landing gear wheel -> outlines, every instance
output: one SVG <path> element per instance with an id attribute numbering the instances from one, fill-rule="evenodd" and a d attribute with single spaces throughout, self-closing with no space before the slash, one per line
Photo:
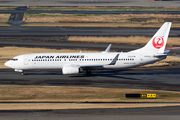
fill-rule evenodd
<path id="1" fill-rule="evenodd" d="M 91 76 L 92 74 L 90 70 L 86 70 L 86 72 L 87 76 Z"/>
<path id="2" fill-rule="evenodd" d="M 22 72 L 21 74 L 23 77 L 24 73 L 24 72 Z"/>

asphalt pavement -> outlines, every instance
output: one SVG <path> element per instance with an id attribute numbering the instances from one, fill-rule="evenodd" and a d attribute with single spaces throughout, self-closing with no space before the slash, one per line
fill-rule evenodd
<path id="1" fill-rule="evenodd" d="M 49 37 L 68 36 L 153 36 L 159 28 L 126 28 L 102 27 L 104 28 L 100 27 L 35 27 L 17 26 L 1 26 L 0 29 L 0 37 Z M 170 35 L 168 36 L 173 37 L 180 37 L 180 28 L 171 28 Z"/>
<path id="2" fill-rule="evenodd" d="M 52 1 L 46 0 L 12 0 L 0 0 L 0 5 L 3 6 L 131 6 L 150 7 L 179 7 L 180 1 L 176 0 L 50 0 Z"/>
<path id="3" fill-rule="evenodd" d="M 38 72 L 34 71 L 26 71 L 24 72 L 25 76 L 21 76 L 20 73 L 15 72 L 11 69 L 4 69 L 0 70 L 0 84 L 3 85 L 33 85 L 64 86 L 73 86 L 94 87 L 99 87 L 116 88 L 120 88 L 141 89 L 146 89 L 159 90 L 176 91 L 180 91 L 180 79 L 179 81 L 180 75 L 180 67 L 177 66 L 175 67 L 149 68 L 124 69 L 120 70 L 104 71 L 92 71 L 92 76 L 88 76 L 87 77 L 85 73 L 81 73 L 78 75 L 62 75 L 61 71 L 42 71 Z"/>
<path id="4" fill-rule="evenodd" d="M 178 106 L 176 107 L 166 107 L 138 108 L 134 108 L 114 109 L 92 109 L 66 110 L 34 110 L 6 111 L 0 111 L 0 119 L 5 120 L 38 120 L 48 120 L 50 119 L 57 120 L 61 119 L 66 120 L 85 120 L 83 119 L 90 120 L 111 120 L 109 119 L 118 120 L 122 120 L 120 119 L 127 120 L 145 120 L 143 119 L 150 120 L 154 119 L 157 120 L 171 120 L 169 119 L 175 120 L 179 120 L 180 114 L 180 107 Z"/>

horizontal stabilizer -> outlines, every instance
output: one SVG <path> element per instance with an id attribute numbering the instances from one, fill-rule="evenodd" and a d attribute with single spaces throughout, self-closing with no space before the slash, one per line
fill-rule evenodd
<path id="1" fill-rule="evenodd" d="M 168 54 L 170 51 L 171 50 L 166 50 L 165 49 L 164 54 Z"/>
<path id="2" fill-rule="evenodd" d="M 163 54 L 157 54 L 153 56 L 155 57 L 160 57 L 167 56 L 167 54 L 168 54 L 170 50 L 166 50 L 166 52 L 165 50 Z"/>
<path id="3" fill-rule="evenodd" d="M 154 57 L 160 57 L 167 56 L 167 54 L 156 54 L 158 55 L 154 55 Z"/>

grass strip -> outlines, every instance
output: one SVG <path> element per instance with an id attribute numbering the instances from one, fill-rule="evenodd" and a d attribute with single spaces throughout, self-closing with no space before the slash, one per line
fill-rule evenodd
<path id="1" fill-rule="evenodd" d="M 59 23 L 118 23 L 129 24 L 133 23 L 150 24 L 163 23 L 169 21 L 167 22 L 179 23 L 180 19 L 180 15 L 162 14 L 120 14 L 116 15 L 112 14 L 105 15 L 107 14 L 70 14 L 52 13 L 47 13 L 31 14 L 27 14 L 27 12 L 24 16 L 23 21 L 25 22 L 29 22 L 33 23 L 34 22 Z"/>
<path id="2" fill-rule="evenodd" d="M 9 18 L 11 14 L 0 14 L 0 27 L 2 23 L 3 25 L 3 22 L 8 22 Z"/>
<path id="3" fill-rule="evenodd" d="M 180 104 L 178 103 L 166 103 L 162 104 L 154 103 L 133 103 L 135 104 L 131 103 L 127 104 L 128 103 L 123 103 L 117 104 L 119 103 L 113 104 L 114 103 L 96 104 L 91 104 L 85 103 L 87 104 L 73 103 L 14 103 L 8 104 L 10 103 L 5 103 L 1 104 L 0 102 L 0 110 L 49 110 L 66 109 L 108 109 L 112 108 L 116 109 L 121 108 L 139 108 L 156 107 L 161 107 L 176 106 L 180 106 Z M 116 113 L 111 113 L 114 114 Z"/>
<path id="4" fill-rule="evenodd" d="M 143 28 L 157 28 L 161 27 L 163 23 L 151 23 L 147 24 L 141 23 L 50 23 L 46 22 L 44 23 L 29 23 L 21 25 L 22 26 L 37 26 L 41 27 L 45 26 L 58 27 L 123 27 L 136 28 L 134 27 Z M 178 28 L 180 27 L 180 23 L 173 23 L 171 28 Z"/>
<path id="5" fill-rule="evenodd" d="M 108 43 L 123 44 L 138 45 L 145 45 L 151 38 L 152 37 L 138 36 L 134 36 L 124 37 L 120 36 L 112 37 L 108 37 L 100 36 L 98 37 L 94 36 L 96 37 L 90 36 L 70 36 L 68 39 L 68 41 L 73 42 L 80 42 L 95 43 Z M 178 37 L 169 37 L 167 42 L 167 46 L 179 46 L 180 44 L 180 38 Z"/>
<path id="6" fill-rule="evenodd" d="M 90 87 L 85 87 L 65 86 L 45 86 L 29 85 L 23 86 L 25 85 L 0 85 L 0 92 L 1 90 L 0 96 L 0 100 L 3 101 L 13 101 L 11 100 L 20 101 L 27 101 L 31 100 L 39 102 L 40 101 L 49 101 L 53 100 L 60 101 L 92 101 L 120 101 L 136 101 L 138 100 L 136 99 L 126 99 L 125 96 L 126 93 L 153 93 L 157 94 L 157 99 L 139 99 L 138 101 L 151 101 L 162 102 L 169 101 L 180 102 L 180 92 L 171 91 L 157 90 L 137 89 L 132 89 L 114 88 L 110 88 Z M 21 81 L 18 82 L 21 83 Z M 41 82 L 40 80 L 39 83 Z M 108 83 L 111 84 L 113 83 Z"/>

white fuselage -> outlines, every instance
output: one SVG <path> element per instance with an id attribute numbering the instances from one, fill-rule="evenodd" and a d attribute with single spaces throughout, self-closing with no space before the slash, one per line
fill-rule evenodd
<path id="1" fill-rule="evenodd" d="M 5 65 L 12 68 L 16 70 L 29 70 L 34 69 L 32 70 L 43 69 L 61 69 L 65 66 L 71 65 L 72 66 L 91 65 L 102 64 L 106 64 L 100 68 L 105 69 L 115 69 L 128 68 L 145 65 L 146 64 L 153 63 L 160 60 L 167 58 L 165 57 L 154 57 L 154 55 L 152 54 L 141 54 L 123 53 L 38 53 L 36 54 L 26 54 L 14 57 L 12 60 L 6 62 Z M 114 58 L 117 54 L 119 54 L 119 56 L 117 60 L 115 65 L 108 65 Z"/>

